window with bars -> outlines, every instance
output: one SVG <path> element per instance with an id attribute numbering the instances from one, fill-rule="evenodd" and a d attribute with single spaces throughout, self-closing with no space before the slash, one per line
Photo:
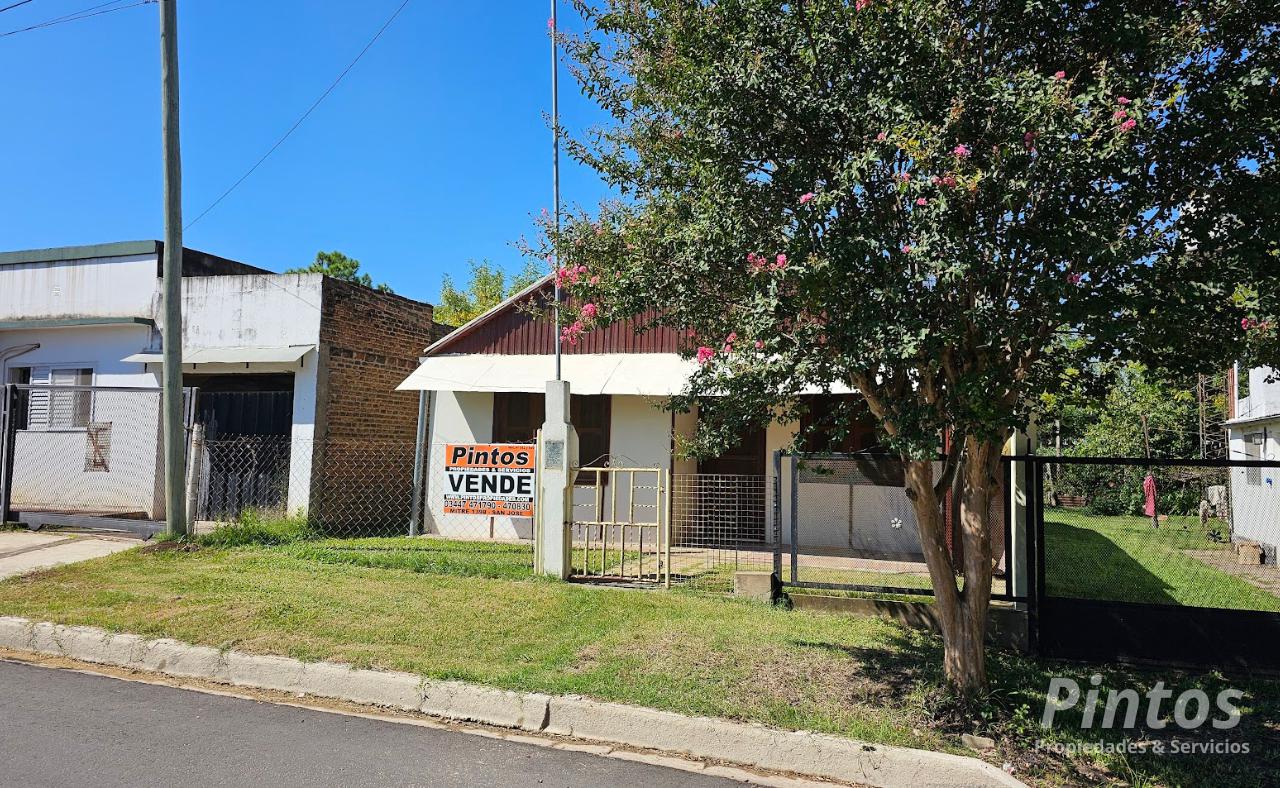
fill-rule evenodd
<path id="1" fill-rule="evenodd" d="M 1245 433 L 1244 442 L 1245 457 L 1249 460 L 1263 460 L 1262 451 L 1266 436 L 1265 432 Z M 1258 467 L 1247 467 L 1246 472 L 1246 483 L 1252 486 L 1260 486 L 1262 482 L 1262 469 Z"/>
<path id="2" fill-rule="evenodd" d="M 58 390 L 58 387 L 81 386 L 91 386 L 93 381 L 93 369 L 88 367 L 35 366 L 13 370 L 19 380 L 39 386 L 48 386 L 48 390 L 34 388 L 27 392 L 25 407 L 21 410 L 26 419 L 18 424 L 18 428 L 28 430 L 70 430 L 87 428 L 91 421 L 92 413 L 92 392 L 79 390 Z"/>

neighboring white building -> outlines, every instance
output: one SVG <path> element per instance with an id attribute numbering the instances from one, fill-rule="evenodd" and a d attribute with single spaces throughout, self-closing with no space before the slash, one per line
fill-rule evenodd
<path id="1" fill-rule="evenodd" d="M 1230 418 L 1227 423 L 1230 460 L 1280 460 L 1280 379 L 1270 380 L 1280 373 L 1267 367 L 1248 369 L 1238 367 L 1232 372 L 1228 395 Z M 1231 501 L 1233 537 L 1238 541 L 1257 542 L 1264 548 L 1267 563 L 1275 563 L 1280 542 L 1280 468 L 1231 468 Z"/>
<path id="2" fill-rule="evenodd" d="M 776 475 L 773 460 L 774 451 L 790 448 L 802 424 L 774 422 L 747 435 L 723 456 L 697 462 L 677 456 L 675 442 L 696 432 L 696 413 L 674 413 L 663 408 L 671 396 L 683 390 L 697 363 L 680 355 L 681 333 L 664 327 L 636 333 L 634 321 L 624 321 L 584 334 L 575 345 L 563 346 L 563 377 L 570 382 L 572 421 L 579 437 L 580 466 L 649 467 L 667 470 L 672 476 L 671 517 L 677 543 L 766 543 L 771 539 Z M 460 537 L 530 538 L 532 523 L 524 518 L 445 514 L 443 464 L 446 443 L 531 442 L 544 419 L 545 384 L 554 378 L 554 326 L 527 309 L 529 300 L 545 297 L 550 285 L 545 279 L 429 346 L 419 368 L 401 384 L 401 389 L 430 392 L 427 510 L 429 532 Z M 913 514 L 899 478 L 881 478 L 873 468 L 866 476 L 849 466 L 844 477 L 801 474 L 801 543 L 807 549 L 917 560 L 922 556 Z M 820 446 L 816 434 L 811 450 L 863 451 L 875 445 L 875 433 L 868 421 L 838 446 Z M 791 467 L 785 466 L 781 485 L 781 540 L 790 543 Z M 574 501 L 576 513 L 589 508 L 595 491 L 580 478 Z M 822 413 L 834 396 L 858 399 L 847 393 L 807 398 L 813 413 Z M 642 492 L 637 502 L 652 507 L 654 494 Z"/>
<path id="3" fill-rule="evenodd" d="M 162 519 L 164 506 L 157 457 L 159 423 L 158 390 L 162 370 L 161 241 L 143 241 L 0 253 L 0 383 L 136 387 L 150 392 L 29 392 L 21 403 L 14 467 L 13 508 L 19 511 L 63 511 Z M 187 248 L 183 255 L 183 384 L 200 390 L 192 419 L 204 423 L 211 439 L 248 436 L 280 438 L 288 454 L 288 510 L 306 510 L 311 493 L 315 442 L 337 438 L 413 440 L 417 398 L 392 391 L 434 333 L 430 306 L 317 274 L 279 274 Z M 380 406 L 378 419 L 363 419 L 375 398 Z"/>

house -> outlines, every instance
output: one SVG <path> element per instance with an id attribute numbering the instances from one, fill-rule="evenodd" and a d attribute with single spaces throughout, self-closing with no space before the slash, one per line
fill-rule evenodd
<path id="1" fill-rule="evenodd" d="M 1266 367 L 1248 369 L 1238 366 L 1228 374 L 1228 458 L 1234 460 L 1280 460 L 1280 381 L 1277 370 Z M 1230 468 L 1230 501 L 1233 540 L 1255 542 L 1262 547 L 1266 563 L 1275 564 L 1280 543 L 1280 467 Z"/>
<path id="2" fill-rule="evenodd" d="M 318 274 L 280 274 L 187 248 L 183 255 L 183 384 L 197 392 L 189 407 L 189 423 L 200 425 L 210 447 L 235 441 L 256 446 L 251 459 L 210 450 L 202 470 L 209 520 L 232 515 L 228 505 L 277 505 L 292 512 L 315 509 L 312 499 L 323 482 L 329 510 L 341 509 L 340 483 L 354 471 L 342 454 L 381 441 L 412 446 L 417 422 L 417 397 L 394 388 L 415 367 L 422 347 L 438 332 L 430 305 Z M 12 502 L 17 511 L 73 512 L 157 520 L 165 515 L 159 464 L 159 399 L 165 331 L 161 301 L 163 243 L 155 240 L 0 253 L 0 383 L 94 386 L 67 391 L 24 389 L 18 412 Z M 377 480 L 362 479 L 359 495 L 377 493 Z M 253 490 L 236 480 L 236 474 L 253 476 Z M 216 499 L 234 486 L 236 501 Z M 407 491 L 392 507 L 408 509 Z"/>
<path id="3" fill-rule="evenodd" d="M 674 540 L 682 544 L 773 544 L 775 490 L 781 490 L 781 503 L 791 501 L 791 467 L 786 467 L 778 483 L 773 453 L 791 447 L 802 423 L 775 423 L 748 433 L 721 456 L 697 461 L 680 457 L 676 442 L 696 431 L 698 415 L 664 409 L 672 395 L 682 391 L 698 365 L 683 355 L 684 333 L 667 327 L 637 331 L 638 320 L 626 320 L 583 334 L 575 345 L 563 346 L 562 375 L 571 385 L 571 420 L 578 434 L 580 466 L 660 468 L 671 477 L 670 511 Z M 530 539 L 532 522 L 518 517 L 465 515 L 445 511 L 445 478 L 440 472 L 447 444 L 532 443 L 543 420 L 545 383 L 554 378 L 554 325 L 530 305 L 550 302 L 550 278 L 535 284 L 429 346 L 419 367 L 399 388 L 429 392 L 427 526 L 434 534 Z M 799 473 L 803 529 L 801 540 L 806 548 L 905 560 L 923 560 L 911 507 L 903 492 L 900 473 L 869 458 L 833 474 Z M 867 418 L 836 446 L 823 434 L 810 435 L 806 450 L 864 452 L 875 448 L 875 431 Z M 811 418 L 821 418 L 839 397 L 857 404 L 857 395 L 847 391 L 806 396 Z M 579 474 L 573 503 L 576 512 L 591 505 L 595 475 Z M 779 506 L 780 540 L 790 543 L 791 506 Z M 653 492 L 639 491 L 638 506 L 653 506 Z"/>

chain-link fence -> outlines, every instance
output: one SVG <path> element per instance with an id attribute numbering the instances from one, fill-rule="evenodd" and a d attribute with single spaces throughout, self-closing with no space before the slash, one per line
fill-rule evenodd
<path id="1" fill-rule="evenodd" d="M 92 517 L 147 521 L 164 519 L 164 483 L 159 390 L 22 384 L 5 387 L 4 422 L 0 424 L 8 486 L 9 510 L 22 513 L 33 523 L 62 518 Z"/>
<path id="2" fill-rule="evenodd" d="M 1116 459 L 1057 462 L 1042 460 L 1045 593 L 1050 596 L 1116 602 L 1280 612 L 1280 573 L 1276 565 L 1276 545 L 1280 540 L 1280 498 L 1274 484 L 1280 468 L 1174 464 L 1138 459 Z"/>

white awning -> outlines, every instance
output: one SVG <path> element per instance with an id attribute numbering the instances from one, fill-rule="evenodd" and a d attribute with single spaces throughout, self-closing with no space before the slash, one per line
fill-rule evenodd
<path id="1" fill-rule="evenodd" d="M 545 392 L 547 382 L 554 379 L 554 355 L 534 355 L 466 354 L 428 357 L 397 389 L 404 390 L 493 392 Z M 596 394 L 670 396 L 681 393 L 697 368 L 696 360 L 681 358 L 678 354 L 638 353 L 634 354 L 567 354 L 562 356 L 562 377 L 570 382 L 572 393 L 582 395 Z M 837 383 L 831 387 L 831 393 L 852 393 L 854 389 Z M 802 393 L 817 394 L 817 388 Z"/>
<path id="2" fill-rule="evenodd" d="M 428 357 L 398 388 L 405 390 L 497 392 L 545 392 L 547 382 L 554 379 L 554 357 L 550 355 L 506 355 L 471 354 Z M 678 354 L 564 354 L 562 358 L 562 377 L 569 381 L 573 393 L 584 395 L 601 394 L 669 396 L 681 392 L 697 367 L 696 361 L 683 359 Z"/>
<path id="3" fill-rule="evenodd" d="M 315 345 L 292 345 L 290 346 L 233 346 L 210 348 L 182 349 L 182 365 L 209 364 L 295 363 L 309 352 L 315 349 Z M 122 361 L 144 363 L 163 363 L 163 354 L 158 352 L 142 352 L 125 357 Z"/>

